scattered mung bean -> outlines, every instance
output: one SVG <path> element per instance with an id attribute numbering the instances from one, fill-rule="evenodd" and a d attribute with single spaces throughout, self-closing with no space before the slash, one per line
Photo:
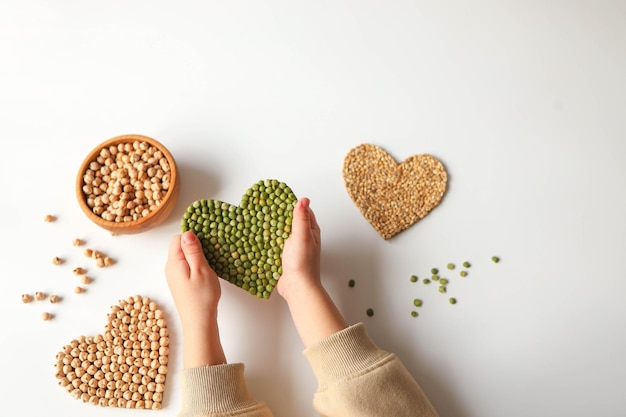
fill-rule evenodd
<path id="1" fill-rule="evenodd" d="M 447 269 L 452 270 L 456 267 L 455 266 L 453 263 L 448 263 L 447 265 Z"/>
<path id="2" fill-rule="evenodd" d="M 495 256 L 491 256 L 493 257 L 491 259 L 493 263 L 498 263 L 500 261 L 499 257 Z"/>
<path id="3" fill-rule="evenodd" d="M 366 311 L 366 314 L 370 317 L 372 317 L 374 314 L 374 310 L 372 308 L 368 308 Z"/>
<path id="4" fill-rule="evenodd" d="M 462 277 L 466 277 L 468 274 L 468 272 L 463 270 L 464 271 L 460 271 L 459 274 Z"/>

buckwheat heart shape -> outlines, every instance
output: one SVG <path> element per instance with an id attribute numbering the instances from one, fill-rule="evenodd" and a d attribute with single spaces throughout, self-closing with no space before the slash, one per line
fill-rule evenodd
<path id="1" fill-rule="evenodd" d="M 439 204 L 446 190 L 447 176 L 446 170 L 440 161 L 428 154 L 413 155 L 398 164 L 383 148 L 370 144 L 361 144 L 348 152 L 344 159 L 343 174 L 345 186 L 352 200 L 365 218 L 386 241 L 411 226 L 424 217 Z"/>
<path id="2" fill-rule="evenodd" d="M 74 397 L 90 404 L 113 407 L 156 410 L 161 409 L 168 362 L 169 346 L 168 331 L 163 313 L 155 302 L 146 297 L 136 295 L 120 301 L 118 305 L 112 306 L 104 329 L 104 333 L 89 337 L 81 336 L 69 342 L 56 356 L 56 367 L 59 384 Z"/>
<path id="3" fill-rule="evenodd" d="M 297 199 L 291 189 L 283 182 L 273 179 L 259 181 L 246 191 L 237 207 L 218 200 L 205 199 L 196 201 L 188 207 L 183 216 L 181 227 L 182 231 L 193 231 L 201 241 L 206 259 L 219 277 L 260 298 L 269 299 L 282 273 L 282 255 L 285 241 L 290 235 L 294 209 Z"/>

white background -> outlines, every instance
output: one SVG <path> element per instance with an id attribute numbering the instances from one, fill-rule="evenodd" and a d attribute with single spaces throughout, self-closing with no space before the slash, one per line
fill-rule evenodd
<path id="1" fill-rule="evenodd" d="M 175 416 L 180 406 L 178 375 L 180 368 L 179 326 L 163 273 L 168 241 L 179 231 L 179 219 L 188 204 L 202 197 L 237 203 L 246 188 L 260 179 L 277 178 L 289 184 L 298 196 L 309 196 L 322 228 L 324 282 L 351 324 L 363 320 L 377 344 L 399 355 L 443 417 L 588 416 L 626 416 L 626 310 L 625 305 L 626 181 L 626 4 L 622 1 L 299 1 L 1 1 L 0 6 L 0 137 L 2 141 L 0 223 L 3 246 L 0 259 L 2 331 L 0 335 L 1 407 L 20 415 L 125 416 L 139 411 L 94 407 L 74 399 L 55 383 L 54 354 L 73 337 L 101 333 L 109 307 L 128 295 L 141 294 L 155 299 L 167 314 L 173 343 L 162 416 Z M 148 135 L 167 145 L 181 170 L 182 188 L 176 211 L 164 225 L 140 235 L 113 237 L 87 220 L 74 200 L 74 182 L 81 159 L 101 141 L 127 132 Z M 224 282 L 219 320 L 228 360 L 245 362 L 250 391 L 269 404 L 276 416 L 315 416 L 310 402 L 316 385 L 283 301 L 276 293 L 269 301 L 258 300 Z M 398 161 L 425 152 L 439 158 L 449 171 L 449 188 L 441 205 L 410 229 L 384 242 L 350 201 L 342 180 L 343 158 L 352 147 L 369 142 L 383 147 Z M 89 270 L 95 281 L 84 295 L 73 294 L 75 266 L 91 267 L 71 242 L 78 237 L 119 261 L 113 268 Z M 449 294 L 460 300 L 454 307 L 432 286 L 409 283 L 409 275 L 427 276 L 431 268 L 466 260 L 474 263 L 466 279 L 450 274 Z M 41 291 L 65 296 L 61 304 L 21 304 L 20 294 Z M 418 318 L 410 317 L 414 297 L 425 300 Z M 50 264 L 53 255 L 68 259 L 62 267 Z M 59 216 L 56 224 L 42 222 L 47 212 Z M 39 315 L 47 309 L 57 316 L 45 323 Z M 502 257 L 498 266 L 489 262 L 492 254 Z M 371 306 L 376 312 L 370 319 L 364 312 Z"/>

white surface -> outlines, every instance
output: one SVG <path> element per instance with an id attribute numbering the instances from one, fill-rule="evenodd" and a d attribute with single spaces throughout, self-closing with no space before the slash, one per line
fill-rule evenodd
<path id="1" fill-rule="evenodd" d="M 626 117 L 626 3 L 619 1 L 328 1 L 306 2 L 280 1 L 110 1 L 104 2 L 8 0 L 0 2 L 0 137 L 5 145 L 0 170 L 4 192 L 0 198 L 2 350 L 0 357 L 2 408 L 30 416 L 61 412 L 66 416 L 131 415 L 133 411 L 94 407 L 71 398 L 55 383 L 54 354 L 73 337 L 101 333 L 108 307 L 127 295 L 142 294 L 156 299 L 167 313 L 174 343 L 162 417 L 176 415 L 180 403 L 177 373 L 180 369 L 179 327 L 163 274 L 167 243 L 179 229 L 179 217 L 187 204 L 200 197 L 237 203 L 245 188 L 263 177 L 286 181 L 299 196 L 310 196 L 322 228 L 324 281 L 350 322 L 365 321 L 373 338 L 384 348 L 397 352 L 444 417 L 559 416 L 626 416 L 626 332 L 624 257 L 626 250 L 625 139 Z M 102 140 L 124 133 L 142 133 L 164 142 L 174 155 L 182 173 L 179 207 L 166 224 L 142 235 L 113 237 L 88 222 L 73 199 L 74 180 L 81 158 Z M 316 386 L 283 302 L 277 294 L 268 302 L 254 299 L 232 285 L 224 283 L 220 317 L 224 348 L 230 361 L 244 361 L 251 391 L 270 405 L 277 416 L 314 416 L 310 401 Z M 341 173 L 344 154 L 363 142 L 380 145 L 399 161 L 422 152 L 439 157 L 449 171 L 449 189 L 442 204 L 421 222 L 389 241 L 383 241 L 358 212 L 345 191 Z M 86 262 L 71 242 L 76 236 L 120 261 L 109 269 L 92 271 L 96 281 L 80 297 L 70 292 L 77 282 L 70 269 Z M 454 279 L 449 290 L 460 302 L 452 307 L 435 288 L 408 282 L 410 274 L 427 275 L 431 267 L 467 259 L 474 264 L 467 279 Z M 63 303 L 22 305 L 20 294 L 40 290 L 65 296 Z M 409 316 L 415 296 L 425 299 L 419 319 Z M 39 316 L 46 308 L 57 315 L 52 322 L 42 322 Z M 69 259 L 61 268 L 51 265 L 53 255 Z M 58 223 L 43 223 L 45 213 L 59 215 Z M 493 253 L 503 258 L 499 266 L 489 263 Z M 377 312 L 371 319 L 364 314 L 369 306 Z M 350 277 L 358 282 L 354 289 L 346 286 Z"/>

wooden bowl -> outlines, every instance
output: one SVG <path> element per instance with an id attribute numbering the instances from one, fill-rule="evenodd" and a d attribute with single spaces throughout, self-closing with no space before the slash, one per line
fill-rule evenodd
<path id="1" fill-rule="evenodd" d="M 134 234 L 144 232 L 159 225 L 170 215 L 176 204 L 178 197 L 180 185 L 180 181 L 175 161 L 168 149 L 156 140 L 142 135 L 131 134 L 114 137 L 103 142 L 91 151 L 83 161 L 78 172 L 76 183 L 76 194 L 80 207 L 91 221 L 114 234 Z M 139 212 L 134 220 L 127 216 L 125 221 L 119 218 L 117 220 L 103 217 L 95 213 L 93 208 L 88 203 L 88 194 L 84 192 L 85 176 L 92 162 L 96 161 L 102 150 L 128 143 L 132 146 L 134 142 L 144 143 L 159 150 L 169 165 L 169 188 L 162 191 L 163 195 L 160 200 L 160 204 L 156 205 L 146 214 L 139 216 Z M 101 195 L 107 192 L 99 191 Z M 108 202 L 110 195 L 105 198 Z"/>

